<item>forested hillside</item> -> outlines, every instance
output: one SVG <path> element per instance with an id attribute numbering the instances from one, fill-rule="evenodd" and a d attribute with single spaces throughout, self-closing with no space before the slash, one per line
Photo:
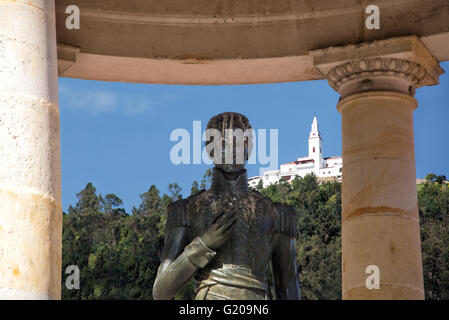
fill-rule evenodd
<path id="1" fill-rule="evenodd" d="M 162 246 L 165 221 L 165 210 L 168 204 L 181 198 L 181 188 L 175 183 L 168 185 L 168 194 L 162 194 L 154 185 L 141 195 L 141 204 L 130 213 L 125 212 L 120 198 L 115 194 L 100 195 L 90 182 L 77 196 L 79 201 L 63 215 L 63 246 L 62 295 L 63 299 L 152 299 L 152 288 L 159 263 L 158 255 Z M 304 178 L 296 178 L 290 183 L 282 182 L 264 189 L 260 188 L 260 192 L 275 202 L 283 202 L 293 206 L 297 211 L 299 234 L 297 240 L 297 249 L 298 271 L 303 299 L 341 299 L 341 241 L 340 236 L 341 218 L 341 185 L 337 182 L 326 182 L 319 184 L 315 176 L 311 175 Z M 431 174 L 426 177 L 427 182 L 418 187 L 426 299 L 449 299 L 449 189 L 444 177 Z M 65 285 L 66 277 L 65 268 L 70 265 L 77 265 L 80 270 L 80 289 L 68 290 Z M 190 195 L 210 185 L 210 169 L 200 182 L 193 182 Z M 193 281 L 176 297 L 180 299 L 194 299 Z"/>

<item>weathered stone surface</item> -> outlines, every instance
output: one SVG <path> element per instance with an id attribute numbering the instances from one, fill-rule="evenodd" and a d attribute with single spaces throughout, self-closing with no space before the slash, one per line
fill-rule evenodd
<path id="1" fill-rule="evenodd" d="M 39 97 L 35 97 L 24 94 L 5 94 L 0 91 L 0 135 L 2 139 L 0 143 L 0 187 L 5 186 L 9 188 L 28 188 L 60 201 L 60 134 L 58 105 L 53 105 Z"/>
<path id="2" fill-rule="evenodd" d="M 382 211 L 387 207 L 400 214 L 409 214 L 416 206 L 417 201 L 415 177 L 413 122 L 413 112 L 417 104 L 414 98 L 401 93 L 391 92 L 376 92 L 372 91 L 353 95 L 340 101 L 339 109 L 342 114 L 342 131 L 344 164 L 343 168 L 344 190 L 342 197 L 343 205 L 342 220 L 368 212 Z"/>
<path id="3" fill-rule="evenodd" d="M 21 189 L 11 190 L 0 187 L 0 299 L 19 299 L 36 296 L 47 297 L 51 299 L 60 299 L 61 291 L 61 257 L 62 211 L 61 204 L 52 199 L 40 194 Z M 11 297 L 9 293 L 15 293 Z"/>
<path id="4" fill-rule="evenodd" d="M 401 287 L 412 288 L 421 293 L 420 299 L 424 299 L 421 256 L 420 251 L 419 224 L 417 218 L 417 207 L 414 211 L 415 217 L 405 216 L 400 216 L 395 213 L 386 211 L 369 213 L 344 221 L 342 231 L 345 235 L 342 239 L 342 248 L 345 252 L 342 260 L 343 272 L 343 297 L 347 300 L 351 290 L 357 289 L 360 296 L 352 295 L 357 299 L 366 299 L 373 298 L 388 299 L 387 296 L 396 295 L 396 299 L 415 299 L 414 292 L 411 297 L 406 290 L 399 297 L 397 292 L 388 292 L 392 290 L 396 291 L 395 287 Z M 380 289 L 366 289 L 365 282 L 369 275 L 364 272 L 369 265 L 375 265 L 379 267 L 380 273 Z"/>
<path id="5" fill-rule="evenodd" d="M 341 94 L 337 108 L 342 115 L 343 174 L 342 179 L 342 277 L 343 299 L 424 299 L 419 220 L 417 205 L 416 175 L 414 149 L 413 114 L 418 102 L 413 98 L 416 89 L 422 86 L 438 84 L 439 75 L 443 72 L 436 59 L 417 36 L 408 36 L 352 45 L 334 47 L 311 51 L 316 66 L 329 82 L 330 86 Z M 380 268 L 380 289 L 368 289 L 364 283 L 369 275 L 364 271 L 370 264 Z"/>
<path id="6" fill-rule="evenodd" d="M 343 299 L 424 299 L 419 223 L 415 178 L 416 172 L 414 159 L 413 112 L 416 106 L 415 99 L 406 94 L 390 91 L 369 91 L 348 96 L 340 101 L 338 107 L 342 114 L 343 148 L 342 229 Z M 365 281 L 368 276 L 364 270 L 370 265 L 377 265 L 380 270 L 380 289 L 368 290 L 365 286 Z"/>
<path id="7" fill-rule="evenodd" d="M 358 92 L 377 91 L 381 90 L 402 92 L 413 96 L 418 87 L 438 84 L 439 77 L 443 72 L 437 61 L 417 36 L 407 36 L 381 40 L 355 45 L 351 45 L 314 50 L 309 53 L 314 57 L 314 63 L 328 81 L 330 86 L 345 97 Z"/>
<path id="8" fill-rule="evenodd" d="M 2 15 L 0 22 L 0 80 L 1 86 L 0 91 L 10 94 L 15 93 L 20 93 L 43 99 L 58 106 L 57 77 L 49 77 L 50 74 L 57 74 L 57 64 L 48 62 L 57 59 L 56 43 L 47 40 L 56 38 L 54 24 L 54 1 L 6 1 L 0 0 L 0 11 Z"/>
<path id="9" fill-rule="evenodd" d="M 27 1 L 8 1 L 0 0 L 0 9 L 2 16 L 0 23 L 0 226 L 0 299 L 59 299 L 61 294 L 61 251 L 62 223 L 60 161 L 60 136 L 58 102 L 56 39 L 54 8 L 54 1 L 45 0 Z"/>
<path id="10" fill-rule="evenodd" d="M 136 0 L 57 0 L 57 27 L 60 52 L 60 76 L 99 80 L 153 83 L 188 84 L 226 84 L 259 83 L 312 80 L 324 78 L 315 68 L 309 50 L 348 45 L 389 38 L 410 35 L 419 36 L 438 61 L 449 60 L 449 3 L 445 0 L 380 0 L 370 3 L 352 0 L 324 1 L 283 0 L 264 1 L 244 0 L 196 0 L 185 2 L 174 0 L 146 1 Z M 69 30 L 65 28 L 66 13 L 65 8 L 73 3 L 81 8 L 81 30 Z M 377 4 L 380 9 L 380 30 L 368 30 L 365 26 L 365 9 L 368 4 Z M 67 58 L 67 45 L 78 51 L 74 58 Z"/>
<path id="11" fill-rule="evenodd" d="M 366 290 L 365 286 L 354 288 L 345 292 L 345 299 L 348 300 L 406 300 L 404 299 L 413 300 L 422 300 L 423 294 L 422 290 L 420 288 L 388 284 L 383 283 L 382 286 L 384 290 Z"/>

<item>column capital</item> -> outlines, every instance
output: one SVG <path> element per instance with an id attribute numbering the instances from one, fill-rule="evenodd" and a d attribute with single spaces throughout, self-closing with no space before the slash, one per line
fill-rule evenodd
<path id="1" fill-rule="evenodd" d="M 314 50 L 309 52 L 313 59 L 314 65 L 328 81 L 330 86 L 344 97 L 352 94 L 366 91 L 383 90 L 402 92 L 413 96 L 416 88 L 438 84 L 439 76 L 444 72 L 430 52 L 416 35 L 382 40 L 354 45 Z"/>

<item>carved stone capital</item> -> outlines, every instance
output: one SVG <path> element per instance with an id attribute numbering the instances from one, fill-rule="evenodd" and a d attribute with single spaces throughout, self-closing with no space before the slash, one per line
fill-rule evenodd
<path id="1" fill-rule="evenodd" d="M 415 88 L 421 87 L 426 83 L 432 81 L 431 76 L 424 67 L 417 63 L 408 60 L 393 58 L 386 58 L 376 57 L 374 58 L 365 58 L 350 61 L 332 68 L 328 73 L 326 77 L 331 87 L 338 91 L 349 91 L 353 92 L 371 90 L 381 90 L 383 89 L 390 90 L 393 88 L 400 89 L 413 96 Z"/>
<path id="2" fill-rule="evenodd" d="M 365 91 L 384 90 L 402 92 L 413 96 L 417 87 L 438 84 L 438 78 L 444 71 L 439 67 L 438 63 L 416 36 L 383 40 L 359 45 L 354 45 L 316 50 L 310 52 L 314 59 L 314 64 L 328 81 L 330 86 L 344 97 L 351 94 Z"/>

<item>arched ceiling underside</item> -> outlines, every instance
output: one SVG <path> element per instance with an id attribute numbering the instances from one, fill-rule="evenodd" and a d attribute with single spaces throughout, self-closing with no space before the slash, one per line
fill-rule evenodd
<path id="1" fill-rule="evenodd" d="M 123 0 L 56 0 L 59 76 L 86 79 L 112 81 L 168 84 L 243 84 L 315 80 L 323 77 L 314 66 L 309 51 L 334 46 L 339 46 L 408 35 L 417 35 L 438 61 L 449 60 L 449 0 L 383 0 L 375 1 L 353 0 Z M 380 7 L 380 30 L 366 30 L 364 7 L 373 3 Z M 81 10 L 81 24 L 79 30 L 68 30 L 65 26 L 67 5 L 77 4 Z"/>

